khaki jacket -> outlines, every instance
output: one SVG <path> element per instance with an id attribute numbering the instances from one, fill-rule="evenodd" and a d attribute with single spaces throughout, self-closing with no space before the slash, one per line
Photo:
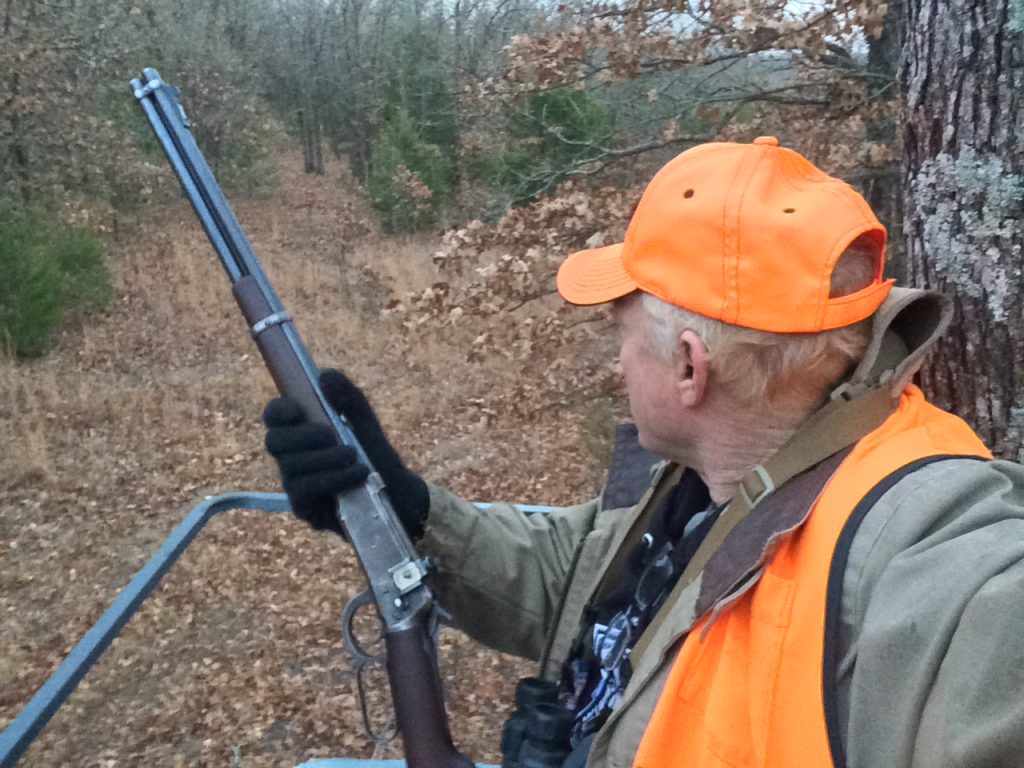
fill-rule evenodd
<path id="1" fill-rule="evenodd" d="M 877 502 L 857 530 L 845 573 L 840 628 L 839 717 L 845 724 L 847 763 L 851 768 L 901 767 L 1020 768 L 1024 763 L 1024 468 L 1011 462 L 953 459 L 928 465 L 900 481 Z M 430 519 L 421 550 L 441 559 L 435 584 L 443 605 L 453 614 L 455 625 L 489 647 L 542 662 L 541 673 L 553 678 L 576 640 L 588 628 L 581 625 L 582 611 L 629 524 L 649 500 L 632 509 L 601 510 L 597 501 L 543 515 L 524 516 L 509 505 L 496 505 L 484 512 L 441 489 L 433 487 Z M 680 638 L 669 635 L 652 644 L 633 677 L 625 701 L 595 739 L 588 766 L 629 768 L 664 682 Z M 668 472 L 660 470 L 652 489 L 662 486 Z M 685 616 L 665 622 L 686 624 Z"/>

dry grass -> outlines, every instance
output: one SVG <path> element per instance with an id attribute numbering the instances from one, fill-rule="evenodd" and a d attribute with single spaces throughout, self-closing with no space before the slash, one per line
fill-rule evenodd
<path id="1" fill-rule="evenodd" d="M 27 365 L 0 360 L 0 588 L 0 725 L 9 721 L 188 509 L 205 495 L 239 488 L 277 490 L 275 471 L 263 453 L 260 414 L 273 389 L 233 303 L 226 281 L 189 209 L 179 204 L 141 225 L 115 248 L 116 303 L 99 325 L 63 335 L 56 353 Z M 322 755 L 370 756 L 374 747 L 362 736 L 352 676 L 336 625 L 345 601 L 362 587 L 352 557 L 340 543 L 288 519 L 238 511 L 214 522 L 179 562 L 24 758 L 25 766 L 231 765 L 279 767 Z M 566 502 L 596 491 L 599 469 L 592 455 L 572 450 L 592 415 L 538 405 L 531 418 L 495 409 L 517 377 L 499 360 L 467 367 L 458 331 L 412 344 L 381 310 L 391 290 L 417 290 L 432 282 L 431 239 L 399 240 L 382 237 L 363 225 L 365 213 L 337 180 L 305 177 L 291 163 L 283 171 L 280 195 L 237 206 L 239 217 L 318 362 L 342 365 L 366 387 L 400 448 L 425 475 L 471 497 Z M 457 632 L 444 633 L 443 664 L 457 739 L 477 759 L 496 760 L 499 727 L 510 704 L 514 680 L 531 666 L 484 650 Z"/>

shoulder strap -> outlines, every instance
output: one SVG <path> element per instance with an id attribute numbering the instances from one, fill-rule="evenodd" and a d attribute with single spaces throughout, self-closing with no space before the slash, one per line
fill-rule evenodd
<path id="1" fill-rule="evenodd" d="M 849 379 L 832 392 L 830 402 L 811 416 L 800 428 L 793 439 L 762 465 L 757 466 L 741 481 L 738 501 L 750 508 L 775 488 L 844 447 L 852 444 L 881 424 L 895 408 L 899 396 L 919 366 L 924 356 L 949 324 L 952 310 L 950 300 L 942 294 L 917 289 L 893 288 L 885 302 L 873 317 L 872 339 L 864 357 Z"/>
<path id="2" fill-rule="evenodd" d="M 896 408 L 897 401 L 889 389 L 885 387 L 869 391 L 849 401 L 841 396 L 833 400 L 810 417 L 790 440 L 762 465 L 757 465 L 741 480 L 738 493 L 729 506 L 741 517 L 772 492 L 797 475 L 878 428 Z"/>
<path id="3" fill-rule="evenodd" d="M 758 465 L 742 479 L 739 491 L 720 516 L 690 561 L 661 609 L 638 640 L 631 654 L 634 668 L 681 594 L 701 574 L 709 559 L 719 549 L 736 526 L 747 517 L 754 506 L 763 505 L 760 513 L 770 515 L 777 509 L 793 508 L 808 509 L 846 454 L 844 450 L 881 425 L 897 406 L 888 388 L 874 390 L 852 400 L 836 399 L 813 415 L 797 434 L 763 465 Z M 799 483 L 788 483 L 799 475 L 804 475 Z M 836 461 L 824 461 L 837 456 Z"/>

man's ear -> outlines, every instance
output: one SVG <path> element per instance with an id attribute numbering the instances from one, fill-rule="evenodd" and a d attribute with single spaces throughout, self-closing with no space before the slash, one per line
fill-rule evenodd
<path id="1" fill-rule="evenodd" d="M 691 330 L 685 330 L 680 334 L 674 361 L 675 384 L 679 398 L 684 406 L 695 407 L 704 400 L 708 378 L 709 361 L 706 347 L 698 335 Z"/>

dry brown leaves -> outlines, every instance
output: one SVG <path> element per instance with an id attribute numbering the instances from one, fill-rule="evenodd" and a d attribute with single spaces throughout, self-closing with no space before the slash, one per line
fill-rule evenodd
<path id="1" fill-rule="evenodd" d="M 243 488 L 277 491 L 275 471 L 263 452 L 259 415 L 272 390 L 204 237 L 183 203 L 135 225 L 116 247 L 117 302 L 101 323 L 63 335 L 58 350 L 38 363 L 0 365 L 0 431 L 6 439 L 0 469 L 0 725 L 10 720 L 184 514 L 205 495 Z M 236 512 L 214 521 L 174 568 L 23 759 L 26 766 L 288 766 L 319 755 L 371 756 L 374 746 L 362 734 L 351 671 L 337 625 L 344 604 L 363 584 L 345 546 L 286 517 Z M 296 158 L 287 157 L 279 195 L 236 206 L 242 223 L 318 362 L 343 366 L 366 388 L 403 455 L 427 477 L 471 498 L 567 503 L 593 495 L 599 486 L 614 402 L 605 396 L 565 398 L 550 380 L 587 366 L 586 356 L 553 360 L 543 369 L 515 368 L 493 353 L 465 361 L 476 330 L 467 323 L 411 336 L 383 307 L 394 292 L 421 291 L 436 279 L 430 256 L 437 242 L 383 238 L 372 230 L 362 202 L 343 193 L 344 181 L 303 176 Z M 457 742 L 476 759 L 496 761 L 500 728 L 517 678 L 532 671 L 530 664 L 489 652 L 459 633 L 443 633 L 442 665 Z M 524 307 L 515 322 L 546 323 L 547 307 Z"/>
<path id="2" fill-rule="evenodd" d="M 567 86 L 581 87 L 589 79 L 607 83 L 635 78 L 642 74 L 732 60 L 757 52 L 801 52 L 812 61 L 825 52 L 827 40 L 846 40 L 862 34 L 873 37 L 879 35 L 887 4 L 881 0 L 840 0 L 799 6 L 784 0 L 762 0 L 754 4 L 743 0 L 719 0 L 687 3 L 669 2 L 635 2 L 619 5 L 596 2 L 565 3 L 549 22 L 531 34 L 514 36 L 506 48 L 506 66 L 502 76 L 479 84 L 479 94 L 514 94 L 528 89 Z"/>
<path id="3" fill-rule="evenodd" d="M 447 231 L 433 258 L 438 274 L 426 289 L 394 296 L 387 306 L 409 333 L 405 341 L 414 349 L 426 339 L 443 338 L 462 350 L 462 359 L 472 367 L 500 366 L 502 385 L 487 396 L 466 401 L 467 418 L 477 419 L 487 429 L 510 418 L 520 425 L 548 423 L 554 412 L 583 415 L 582 432 L 575 435 L 597 457 L 605 457 L 613 408 L 621 411 L 613 332 L 606 310 L 570 308 L 555 293 L 554 276 L 560 263 L 570 251 L 620 242 L 640 189 L 589 188 L 577 183 L 565 183 L 552 195 L 524 208 L 511 210 L 493 227 L 478 221 Z M 550 472 L 530 483 L 526 497 L 544 495 L 552 480 Z M 503 493 L 503 498 L 523 498 Z M 571 443 L 558 442 L 563 449 Z"/>

